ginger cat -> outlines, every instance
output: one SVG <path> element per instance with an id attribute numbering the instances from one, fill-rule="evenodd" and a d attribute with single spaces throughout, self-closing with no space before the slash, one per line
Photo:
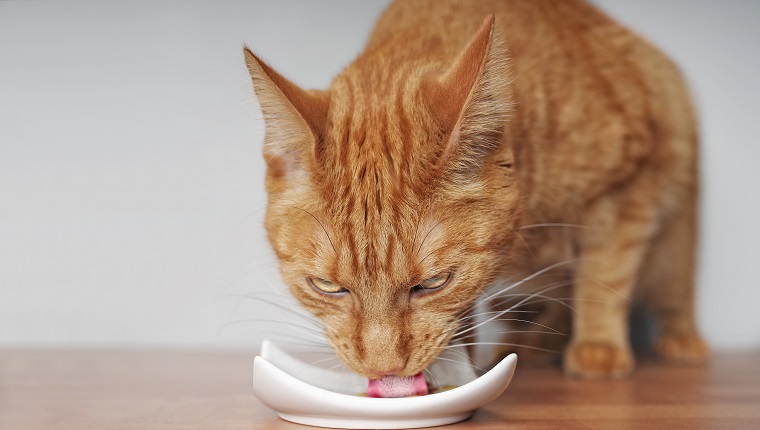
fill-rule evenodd
<path id="1" fill-rule="evenodd" d="M 703 362 L 708 351 L 697 330 L 694 314 L 694 273 L 697 219 L 697 136 L 694 114 L 679 71 L 663 54 L 583 1 L 496 0 L 492 1 L 419 0 L 394 2 L 380 18 L 363 53 L 323 91 L 301 90 L 245 48 L 245 58 L 266 123 L 264 154 L 268 164 L 266 227 L 285 282 L 294 296 L 322 322 L 328 340 L 340 358 L 355 371 L 372 379 L 387 375 L 412 376 L 426 368 L 452 341 L 473 335 L 473 304 L 492 287 L 502 288 L 486 297 L 501 318 L 522 306 L 543 311 L 531 322 L 552 327 L 568 316 L 558 298 L 572 293 L 572 334 L 565 349 L 564 367 L 567 374 L 585 377 L 622 377 L 632 372 L 634 361 L 628 339 L 628 312 L 633 299 L 649 304 L 662 326 L 655 350 L 666 360 L 682 363 Z M 536 336 L 507 336 L 505 341 L 540 346 L 543 341 Z"/>

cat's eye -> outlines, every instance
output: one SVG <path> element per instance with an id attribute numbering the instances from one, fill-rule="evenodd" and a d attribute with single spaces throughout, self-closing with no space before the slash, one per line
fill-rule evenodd
<path id="1" fill-rule="evenodd" d="M 328 294 L 341 294 L 346 293 L 349 291 L 339 285 L 327 280 L 321 278 L 315 277 L 308 277 L 307 281 L 310 286 L 320 292 Z"/>
<path id="2" fill-rule="evenodd" d="M 448 284 L 451 278 L 451 273 L 443 273 L 424 280 L 419 283 L 412 288 L 412 292 L 426 292 L 436 290 L 441 288 Z"/>

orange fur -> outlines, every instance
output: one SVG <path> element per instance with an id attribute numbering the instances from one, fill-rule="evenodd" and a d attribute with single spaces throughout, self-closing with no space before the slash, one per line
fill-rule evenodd
<path id="1" fill-rule="evenodd" d="M 294 295 L 323 322 L 329 342 L 350 368 L 371 378 L 386 374 L 413 375 L 428 366 L 449 342 L 465 312 L 486 287 L 509 276 L 569 261 L 550 274 L 573 283 L 573 334 L 566 351 L 565 371 L 585 377 L 626 375 L 634 368 L 628 340 L 627 313 L 635 294 L 649 301 L 663 322 L 659 353 L 674 361 L 697 362 L 707 355 L 697 331 L 692 310 L 697 187 L 695 119 L 678 69 L 658 51 L 584 2 L 523 0 L 465 2 L 422 0 L 393 3 L 378 21 L 364 52 L 323 91 L 303 91 L 245 50 L 246 60 L 266 122 L 264 153 L 269 165 L 266 182 L 269 198 L 266 225 L 284 279 Z M 409 291 L 422 281 L 442 273 L 453 273 L 451 282 L 440 290 L 421 295 Z M 322 294 L 306 284 L 309 277 L 325 278 L 351 292 L 335 296 Z M 540 318 L 558 322 L 556 304 L 550 301 Z"/>

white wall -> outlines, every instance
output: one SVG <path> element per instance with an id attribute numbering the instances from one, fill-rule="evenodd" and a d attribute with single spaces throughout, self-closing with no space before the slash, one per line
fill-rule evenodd
<path id="1" fill-rule="evenodd" d="M 372 23 L 386 2 L 325 1 L 271 1 L 209 2 L 0 2 L 0 345 L 75 345 L 242 347 L 254 345 L 261 336 L 261 323 L 226 324 L 247 319 L 283 318 L 283 311 L 235 296 L 262 290 L 282 291 L 261 223 L 265 201 L 261 155 L 262 126 L 242 59 L 241 46 L 244 41 L 287 76 L 306 87 L 324 87 L 360 50 Z M 760 36 L 754 21 L 760 14 L 760 3 L 748 1 L 647 1 L 598 0 L 605 9 L 654 40 L 681 63 L 694 86 L 704 120 L 704 242 L 700 283 L 700 318 L 706 336 L 720 348 L 760 348 L 760 290 L 754 286 L 758 273 L 753 245 L 760 241 L 758 188 L 760 173 L 752 164 L 760 157 L 758 120 L 760 63 L 755 45 Z"/>

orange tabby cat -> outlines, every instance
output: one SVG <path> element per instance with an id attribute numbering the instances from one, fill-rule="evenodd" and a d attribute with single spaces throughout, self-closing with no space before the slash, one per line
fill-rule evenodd
<path id="1" fill-rule="evenodd" d="M 628 314 L 631 301 L 637 298 L 651 305 L 662 327 L 656 350 L 666 360 L 689 363 L 703 361 L 708 350 L 698 334 L 693 311 L 697 181 L 697 138 L 694 115 L 679 71 L 665 56 L 585 2 L 521 0 L 484 1 L 424 0 L 394 2 L 378 21 L 364 52 L 323 91 L 303 91 L 245 49 L 245 58 L 266 123 L 264 152 L 268 165 L 266 185 L 270 197 L 265 222 L 283 276 L 293 295 L 322 321 L 329 343 L 350 368 L 370 378 L 413 375 L 428 367 L 453 338 L 467 335 L 472 306 L 489 285 L 517 284 L 504 290 L 508 300 L 492 300 L 496 309 L 508 310 L 521 299 L 527 305 L 543 302 L 536 324 L 557 321 L 559 287 L 572 283 L 572 335 L 565 351 L 565 371 L 582 377 L 618 377 L 630 373 L 634 365 L 628 338 Z M 524 336 L 520 342 L 537 344 L 535 340 Z"/>

